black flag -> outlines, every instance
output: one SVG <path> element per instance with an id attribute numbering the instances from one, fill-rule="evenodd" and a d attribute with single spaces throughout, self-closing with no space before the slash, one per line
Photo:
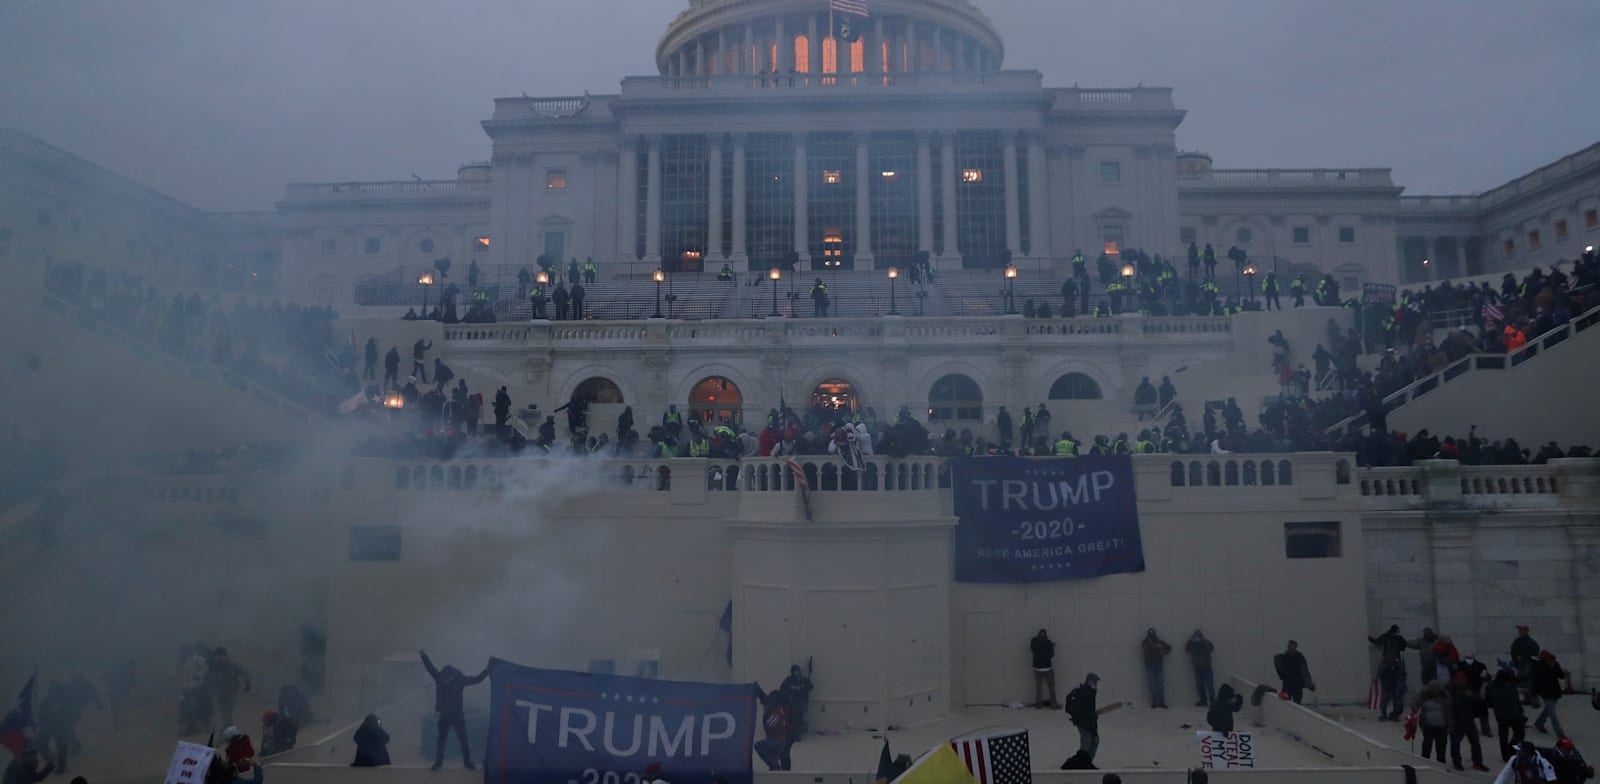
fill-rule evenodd
<path id="1" fill-rule="evenodd" d="M 866 18 L 848 14 L 833 14 L 834 24 L 833 36 L 838 40 L 847 43 L 853 43 L 859 39 L 863 27 L 866 22 Z"/>

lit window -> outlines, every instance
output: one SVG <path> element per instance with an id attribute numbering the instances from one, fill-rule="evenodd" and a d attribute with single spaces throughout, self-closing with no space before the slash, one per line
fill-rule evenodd
<path id="1" fill-rule="evenodd" d="M 882 171 L 881 174 L 882 179 L 889 182 L 894 182 L 898 180 L 898 173 L 895 171 Z"/>
<path id="2" fill-rule="evenodd" d="M 336 250 L 336 240 L 332 239 L 325 239 L 321 241 L 321 254 L 325 256 L 330 256 L 335 254 Z"/>
<path id="3" fill-rule="evenodd" d="M 1568 222 L 1565 220 L 1560 220 L 1555 223 L 1556 238 L 1559 240 L 1563 240 L 1567 238 L 1569 234 Z"/>
<path id="4" fill-rule="evenodd" d="M 1100 164 L 1100 178 L 1102 183 L 1120 183 L 1122 180 L 1120 162 L 1116 161 L 1102 161 Z"/>
<path id="5" fill-rule="evenodd" d="M 1294 227 L 1292 231 L 1292 239 L 1293 243 L 1302 245 L 1310 243 L 1310 233 L 1308 227 Z"/>
<path id="6" fill-rule="evenodd" d="M 425 254 L 432 253 L 436 248 L 434 241 L 430 238 L 423 238 L 419 244 L 419 250 Z"/>
<path id="7" fill-rule="evenodd" d="M 979 183 L 983 182 L 983 171 L 980 169 L 963 169 L 961 176 L 962 183 Z"/>
<path id="8" fill-rule="evenodd" d="M 1585 212 L 1585 228 L 1592 229 L 1600 225 L 1600 210 L 1590 209 Z"/>
<path id="9" fill-rule="evenodd" d="M 1334 558 L 1342 557 L 1341 523 L 1337 521 L 1332 522 L 1292 523 L 1284 523 L 1286 550 L 1286 557 L 1291 559 Z"/>
<path id="10" fill-rule="evenodd" d="M 381 241 L 377 238 L 366 238 L 364 245 L 364 252 L 369 255 L 379 254 L 381 245 Z"/>
<path id="11" fill-rule="evenodd" d="M 547 171 L 547 179 L 546 186 L 548 190 L 565 190 L 567 187 L 567 174 L 565 169 L 552 169 Z"/>
<path id="12" fill-rule="evenodd" d="M 841 172 L 837 170 L 827 170 L 823 172 L 823 180 L 825 184 L 840 184 L 842 180 Z"/>
<path id="13" fill-rule="evenodd" d="M 1104 243 L 1104 254 L 1109 255 L 1119 255 L 1120 247 L 1124 240 L 1124 227 L 1120 225 L 1107 225 L 1102 228 L 1102 239 Z"/>
<path id="14" fill-rule="evenodd" d="M 1340 227 L 1338 231 L 1338 238 L 1340 243 L 1345 244 L 1352 244 L 1356 242 L 1356 231 L 1354 227 Z"/>
<path id="15" fill-rule="evenodd" d="M 824 265 L 830 267 L 842 266 L 843 246 L 843 236 L 841 228 L 833 227 L 825 229 L 823 244 Z"/>
<path id="16" fill-rule="evenodd" d="M 1197 241 L 1197 232 L 1195 227 L 1182 227 L 1180 230 L 1180 242 L 1186 245 Z"/>
<path id="17" fill-rule="evenodd" d="M 480 249 L 487 249 L 490 247 L 491 241 L 489 237 L 485 236 L 480 236 L 475 239 L 475 246 Z"/>
<path id="18" fill-rule="evenodd" d="M 1506 239 L 1504 242 L 1504 253 L 1507 258 L 1512 257 L 1515 253 L 1515 249 L 1514 240 L 1510 239 Z"/>
<path id="19" fill-rule="evenodd" d="M 1540 232 L 1536 230 L 1529 232 L 1528 237 L 1530 249 L 1538 250 L 1542 245 Z"/>

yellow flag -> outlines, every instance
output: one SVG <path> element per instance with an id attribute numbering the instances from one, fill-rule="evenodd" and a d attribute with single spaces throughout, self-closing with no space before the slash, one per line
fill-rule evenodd
<path id="1" fill-rule="evenodd" d="M 895 780 L 892 784 L 976 784 L 975 780 L 961 759 L 950 744 L 942 743 L 935 749 L 921 758 Z"/>

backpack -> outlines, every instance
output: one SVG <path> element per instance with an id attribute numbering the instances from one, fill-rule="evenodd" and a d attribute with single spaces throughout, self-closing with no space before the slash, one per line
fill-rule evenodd
<path id="1" fill-rule="evenodd" d="M 1445 728 L 1448 723 L 1448 718 L 1443 704 L 1437 700 L 1429 700 L 1423 703 L 1420 713 L 1420 723 L 1424 728 L 1437 729 Z"/>
<path id="2" fill-rule="evenodd" d="M 1089 698 L 1088 692 L 1081 686 L 1073 688 L 1067 695 L 1064 704 L 1065 711 L 1069 717 L 1075 720 L 1095 713 L 1095 708 L 1092 704 L 1084 705 Z"/>

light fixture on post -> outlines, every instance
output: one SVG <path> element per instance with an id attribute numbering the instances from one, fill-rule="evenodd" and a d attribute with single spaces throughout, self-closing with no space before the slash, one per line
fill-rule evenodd
<path id="1" fill-rule="evenodd" d="M 1131 262 L 1123 265 L 1121 272 L 1122 277 L 1126 279 L 1131 279 L 1136 275 L 1137 271 L 1135 267 Z"/>
<path id="2" fill-rule="evenodd" d="M 404 409 L 404 397 L 399 391 L 393 391 L 386 394 L 383 399 L 383 407 L 393 410 Z"/>
<path id="3" fill-rule="evenodd" d="M 887 271 L 887 276 L 890 282 L 891 292 L 891 305 L 887 315 L 898 315 L 896 297 L 896 290 L 895 285 L 899 275 L 899 271 L 897 267 L 890 266 Z"/>
<path id="4" fill-rule="evenodd" d="M 658 269 L 653 272 L 652 278 L 655 284 L 656 293 L 655 302 L 655 311 L 652 318 L 662 318 L 661 305 L 661 286 L 665 279 L 665 274 L 663 270 Z"/>
<path id="5" fill-rule="evenodd" d="M 1249 282 L 1250 300 L 1253 307 L 1256 301 L 1255 292 L 1255 277 L 1258 271 L 1253 262 L 1247 262 L 1242 269 L 1243 274 Z"/>
<path id="6" fill-rule="evenodd" d="M 770 313 L 770 317 L 778 317 L 781 315 L 778 309 L 778 283 L 782 276 L 780 268 L 776 267 L 772 267 L 769 271 L 768 276 L 772 286 L 772 309 Z"/>
<path id="7" fill-rule="evenodd" d="M 1018 271 L 1015 265 L 1008 265 L 1004 270 L 1004 277 L 1006 284 L 1007 315 L 1014 315 L 1017 313 L 1015 303 L 1014 282 L 1018 275 Z"/>
<path id="8" fill-rule="evenodd" d="M 418 284 L 424 287 L 423 317 L 426 318 L 428 311 L 428 303 L 429 291 L 434 281 L 433 276 L 431 272 L 423 272 L 417 279 Z"/>

